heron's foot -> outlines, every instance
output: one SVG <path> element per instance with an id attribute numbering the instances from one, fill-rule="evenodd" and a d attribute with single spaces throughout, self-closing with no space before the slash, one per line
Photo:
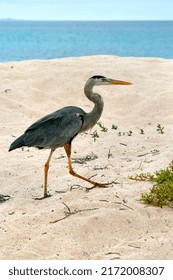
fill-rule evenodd
<path id="1" fill-rule="evenodd" d="M 34 199 L 36 200 L 41 200 L 45 199 L 52 196 L 50 195 L 52 194 L 44 194 L 44 196 L 39 198 L 40 197 L 36 198 Z"/>
<path id="2" fill-rule="evenodd" d="M 89 191 L 95 188 L 109 188 L 107 187 L 112 186 L 113 182 L 103 184 L 95 182 L 95 183 L 92 187 L 88 188 L 85 189 L 88 191 Z"/>

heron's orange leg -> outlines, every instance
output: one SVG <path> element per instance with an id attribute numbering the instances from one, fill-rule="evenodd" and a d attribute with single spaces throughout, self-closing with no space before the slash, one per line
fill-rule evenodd
<path id="1" fill-rule="evenodd" d="M 106 187 L 106 186 L 111 184 L 112 183 L 101 184 L 86 178 L 76 173 L 73 169 L 71 161 L 71 145 L 69 144 L 65 144 L 64 147 L 65 150 L 68 158 L 69 173 L 74 176 L 86 181 L 93 185 L 94 186 L 88 189 L 88 190 L 92 189 L 96 187 Z"/>
<path id="2" fill-rule="evenodd" d="M 47 191 L 47 178 L 48 176 L 49 164 L 54 151 L 55 151 L 55 149 L 51 149 L 48 159 L 44 167 L 44 197 L 47 197 L 48 196 Z"/>

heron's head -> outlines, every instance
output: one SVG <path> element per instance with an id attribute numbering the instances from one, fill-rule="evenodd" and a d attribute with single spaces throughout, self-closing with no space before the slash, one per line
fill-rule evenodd
<path id="1" fill-rule="evenodd" d="M 89 79 L 91 81 L 92 79 L 93 84 L 97 86 L 98 85 L 132 85 L 132 83 L 124 81 L 116 80 L 104 77 L 104 76 L 103 76 L 98 75 L 94 76 Z"/>

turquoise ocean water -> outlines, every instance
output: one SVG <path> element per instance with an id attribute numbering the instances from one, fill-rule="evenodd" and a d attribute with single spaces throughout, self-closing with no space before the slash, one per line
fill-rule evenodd
<path id="1" fill-rule="evenodd" d="M 35 59 L 50 59 L 66 57 L 70 57 L 94 55 L 113 55 L 124 56 L 147 57 L 160 57 L 173 59 L 173 21 L 28 21 L 2 20 L 0 23 L 0 62 L 11 61 L 15 61 Z"/>

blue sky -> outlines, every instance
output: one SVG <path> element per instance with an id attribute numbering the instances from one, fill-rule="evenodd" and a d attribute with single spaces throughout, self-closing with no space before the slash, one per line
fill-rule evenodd
<path id="1" fill-rule="evenodd" d="M 173 0 L 0 0 L 0 18 L 30 19 L 33 20 L 173 20 Z"/>

